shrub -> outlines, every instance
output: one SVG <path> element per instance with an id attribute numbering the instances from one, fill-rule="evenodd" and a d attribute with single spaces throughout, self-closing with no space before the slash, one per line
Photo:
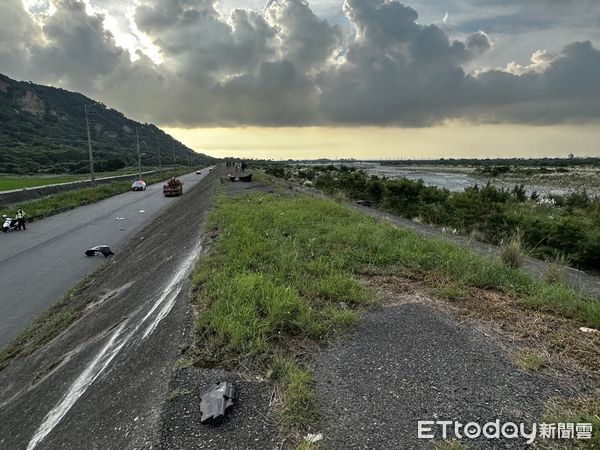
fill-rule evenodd
<path id="1" fill-rule="evenodd" d="M 523 248 L 522 239 L 519 233 L 512 237 L 507 244 L 503 246 L 501 251 L 500 256 L 501 261 L 509 267 L 513 268 L 517 268 L 522 266 L 524 254 L 523 253 Z"/>

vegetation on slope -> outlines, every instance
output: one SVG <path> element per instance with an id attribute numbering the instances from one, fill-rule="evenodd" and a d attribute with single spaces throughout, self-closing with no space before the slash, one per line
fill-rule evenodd
<path id="1" fill-rule="evenodd" d="M 134 166 L 137 162 L 136 137 L 135 132 L 138 128 L 144 165 L 158 165 L 158 145 L 161 149 L 162 163 L 167 164 L 208 163 L 212 158 L 194 152 L 153 125 L 132 121 L 119 112 L 80 94 L 51 87 L 16 81 L 0 74 L 0 173 L 30 174 L 35 173 L 85 173 L 89 170 L 87 136 L 85 125 L 84 105 L 88 106 L 91 135 L 97 172 L 117 170 L 127 166 Z"/>
<path id="2" fill-rule="evenodd" d="M 518 234 L 522 237 L 526 250 L 534 257 L 550 259 L 562 259 L 579 268 L 595 271 L 600 270 L 600 198 L 591 198 L 584 192 L 541 199 L 534 194 L 527 196 L 522 186 L 515 186 L 513 190 L 500 189 L 491 185 L 470 187 L 461 192 L 451 192 L 446 189 L 426 185 L 422 182 L 405 179 L 394 180 L 369 175 L 364 172 L 343 166 L 339 168 L 329 167 L 300 169 L 296 174 L 299 178 L 313 180 L 316 187 L 329 194 L 342 194 L 350 198 L 369 200 L 376 206 L 396 214 L 428 224 L 447 227 L 461 234 L 473 236 L 477 239 L 494 244 L 506 242 Z M 285 178 L 290 176 L 290 169 L 278 165 L 266 168 L 269 174 Z"/>
<path id="3" fill-rule="evenodd" d="M 416 276 L 434 276 L 451 281 L 456 289 L 472 287 L 498 290 L 518 298 L 524 307 L 538 309 L 573 318 L 579 323 L 595 327 L 600 327 L 600 302 L 582 297 L 564 285 L 535 281 L 519 270 L 510 268 L 495 259 L 478 255 L 441 239 L 425 239 L 412 232 L 379 222 L 333 201 L 280 194 L 267 195 L 255 194 L 237 198 L 221 198 L 211 218 L 211 225 L 219 229 L 219 237 L 210 255 L 201 259 L 194 276 L 200 312 L 196 327 L 198 362 L 204 366 L 234 368 L 269 376 L 279 385 L 283 398 L 280 420 L 283 427 L 293 433 L 307 431 L 317 418 L 312 376 L 306 363 L 308 351 L 319 341 L 330 338 L 352 327 L 358 319 L 361 311 L 374 302 L 373 293 L 360 282 L 358 277 L 379 269 L 408 271 Z"/>

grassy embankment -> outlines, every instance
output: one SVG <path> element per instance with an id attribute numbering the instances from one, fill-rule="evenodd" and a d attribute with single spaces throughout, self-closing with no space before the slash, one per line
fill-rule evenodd
<path id="1" fill-rule="evenodd" d="M 474 287 L 501 291 L 518 298 L 528 308 L 540 309 L 571 318 L 583 325 L 600 327 L 600 301 L 581 297 L 564 285 L 535 281 L 520 270 L 509 268 L 497 260 L 475 254 L 441 239 L 425 239 L 409 231 L 376 221 L 333 201 L 282 194 L 268 195 L 255 194 L 238 198 L 221 198 L 209 222 L 219 230 L 219 237 L 210 255 L 200 261 L 194 276 L 194 284 L 199 288 L 197 301 L 200 311 L 196 329 L 197 341 L 197 363 L 203 366 L 236 369 L 269 377 L 278 388 L 282 398 L 279 419 L 283 430 L 297 438 L 312 427 L 318 419 L 318 403 L 309 364 L 311 351 L 317 344 L 351 328 L 358 320 L 362 311 L 375 301 L 373 294 L 357 278 L 381 271 L 401 271 L 418 277 L 435 276 L 446 281 L 456 289 Z"/>
<path id="2" fill-rule="evenodd" d="M 41 176 L 31 175 L 22 175 L 0 174 L 0 192 L 9 190 L 13 190 L 51 185 L 79 181 L 91 179 L 88 172 L 88 174 L 70 175 L 45 175 Z M 96 178 L 100 178 L 116 176 L 129 175 L 135 177 L 138 172 L 136 168 L 127 168 L 114 171 L 104 172 L 96 172 Z M 145 167 L 144 172 L 159 170 L 157 167 Z M 172 169 L 163 169 L 167 171 Z"/>
<path id="3" fill-rule="evenodd" d="M 370 200 L 374 205 L 392 213 L 431 225 L 450 228 L 463 235 L 470 235 L 478 240 L 497 245 L 519 235 L 523 241 L 524 248 L 533 257 L 556 261 L 594 272 L 600 271 L 600 198 L 590 198 L 584 191 L 566 196 L 554 196 L 548 199 L 539 199 L 536 195 L 526 196 L 523 186 L 516 186 L 511 190 L 503 190 L 490 185 L 469 187 L 462 192 L 453 192 L 433 186 L 426 186 L 423 182 L 404 179 L 393 180 L 369 175 L 364 172 L 343 166 L 339 168 L 331 166 L 301 168 L 296 170 L 279 165 L 267 167 L 267 171 L 276 177 L 314 180 L 315 187 L 331 195 L 342 195 L 352 199 Z"/>
<path id="4" fill-rule="evenodd" d="M 29 218 L 39 218 L 49 216 L 70 209 L 88 204 L 93 203 L 94 193 L 94 188 L 82 188 L 51 195 L 38 200 L 34 200 L 21 203 L 0 208 L 0 215 L 5 214 L 9 216 L 13 215 L 18 207 L 23 208 Z M 131 187 L 131 181 L 120 181 L 97 186 L 95 190 L 95 200 L 98 201 L 129 191 Z M 162 181 L 174 176 L 179 176 L 191 172 L 191 168 L 186 168 L 164 172 L 161 174 L 155 174 L 144 177 L 145 181 L 150 184 Z"/>
<path id="5" fill-rule="evenodd" d="M 56 184 L 72 182 L 81 180 L 86 178 L 79 176 L 59 176 L 37 177 L 31 177 L 21 176 L 17 177 L 11 176 L 0 176 L 0 192 L 4 191 L 51 185 Z"/>

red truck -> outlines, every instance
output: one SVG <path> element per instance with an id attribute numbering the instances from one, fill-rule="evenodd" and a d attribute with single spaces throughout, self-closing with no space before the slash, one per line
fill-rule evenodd
<path id="1" fill-rule="evenodd" d="M 166 184 L 163 185 L 163 193 L 165 197 L 170 197 L 179 196 L 183 194 L 183 182 L 175 177 L 173 177 L 168 180 Z"/>

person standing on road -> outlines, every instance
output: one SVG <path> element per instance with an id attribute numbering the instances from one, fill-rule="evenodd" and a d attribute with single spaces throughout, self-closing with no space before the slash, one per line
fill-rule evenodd
<path id="1" fill-rule="evenodd" d="M 26 231 L 25 215 L 24 211 L 20 208 L 17 211 L 16 217 L 17 221 L 17 229 L 20 231 L 22 227 L 24 231 L 25 229 Z"/>

